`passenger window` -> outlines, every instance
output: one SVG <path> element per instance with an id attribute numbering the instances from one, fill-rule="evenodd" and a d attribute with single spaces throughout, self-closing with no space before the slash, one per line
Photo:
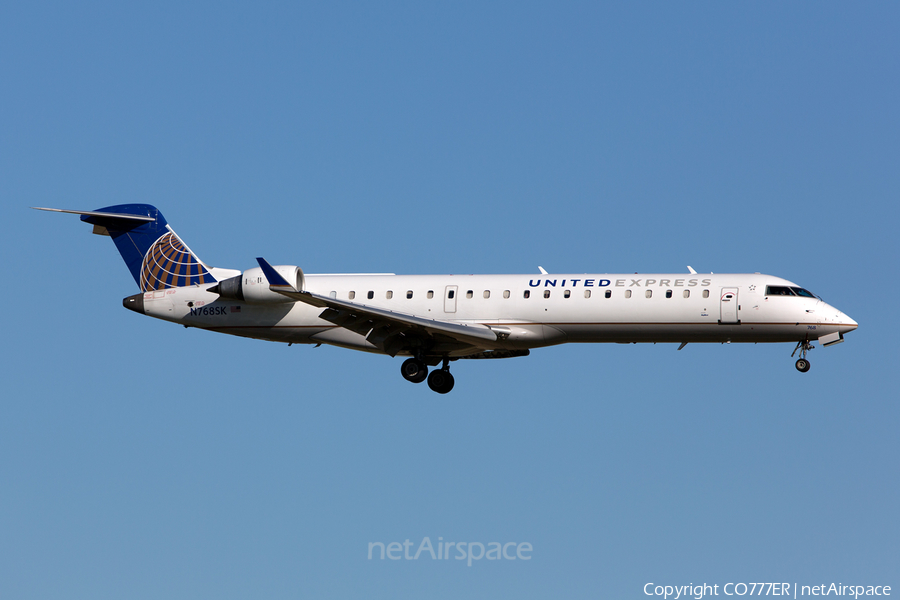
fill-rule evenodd
<path id="1" fill-rule="evenodd" d="M 386 299 L 392 299 L 393 293 L 392 291 L 387 291 L 386 294 Z"/>
<path id="2" fill-rule="evenodd" d="M 584 295 L 585 298 L 590 298 L 591 296 L 591 290 L 585 290 Z"/>
<path id="3" fill-rule="evenodd" d="M 525 290 L 523 294 L 523 297 L 527 299 L 528 298 L 530 298 L 530 290 Z"/>
<path id="4" fill-rule="evenodd" d="M 673 293 L 672 290 L 667 290 L 665 296 L 667 298 L 672 298 Z"/>
<path id="5" fill-rule="evenodd" d="M 455 290 L 449 290 L 448 293 L 448 299 L 453 299 L 455 295 Z"/>
<path id="6" fill-rule="evenodd" d="M 652 290 L 646 290 L 645 293 L 645 297 L 647 298 L 651 298 L 652 296 Z"/>
<path id="7" fill-rule="evenodd" d="M 689 298 L 690 296 L 690 290 L 684 290 L 683 293 L 683 297 L 685 298 Z"/>
<path id="8" fill-rule="evenodd" d="M 434 294 L 433 290 L 429 290 L 427 293 L 427 297 L 428 299 L 432 299 L 434 295 Z"/>
<path id="9" fill-rule="evenodd" d="M 611 298 L 612 294 L 611 290 L 606 290 L 604 295 L 606 299 L 607 298 Z"/>
<path id="10" fill-rule="evenodd" d="M 348 295 L 348 298 L 351 300 L 355 299 L 355 291 L 350 291 Z"/>
<path id="11" fill-rule="evenodd" d="M 702 295 L 703 298 L 708 298 L 709 296 L 709 291 L 710 290 L 707 289 L 703 290 Z"/>
<path id="12" fill-rule="evenodd" d="M 510 296 L 510 290 L 504 290 L 503 294 L 503 298 L 508 299 Z"/>
<path id="13" fill-rule="evenodd" d="M 550 290 L 545 290 L 544 293 L 544 297 L 545 299 L 550 298 Z"/>
<path id="14" fill-rule="evenodd" d="M 335 291 L 331 291 L 330 294 L 330 296 L 332 299 L 336 299 L 337 297 L 337 292 Z"/>
<path id="15" fill-rule="evenodd" d="M 368 300 L 369 299 L 373 299 L 374 297 L 374 291 L 369 291 L 367 295 Z"/>
<path id="16" fill-rule="evenodd" d="M 412 299 L 413 297 L 413 292 L 412 290 L 408 290 L 406 295 L 407 299 Z"/>
<path id="17" fill-rule="evenodd" d="M 468 290 L 466 294 L 466 298 L 469 299 L 473 298 L 473 290 Z"/>
<path id="18" fill-rule="evenodd" d="M 490 292 L 489 290 L 485 290 L 483 293 L 483 297 L 486 299 L 489 299 L 490 297 Z"/>
<path id="19" fill-rule="evenodd" d="M 570 298 L 571 294 L 571 291 L 569 290 L 565 290 L 564 293 L 564 298 Z"/>
<path id="20" fill-rule="evenodd" d="M 626 290 L 625 293 L 625 297 L 627 298 L 631 298 L 632 296 L 632 291 L 630 290 Z"/>

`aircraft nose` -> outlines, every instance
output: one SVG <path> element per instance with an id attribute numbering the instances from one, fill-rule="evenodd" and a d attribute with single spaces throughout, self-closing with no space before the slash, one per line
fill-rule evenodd
<path id="1" fill-rule="evenodd" d="M 851 318 L 845 313 L 837 309 L 834 309 L 835 316 L 834 318 L 834 322 L 841 327 L 842 331 L 851 331 L 857 328 L 858 324 L 855 320 Z"/>

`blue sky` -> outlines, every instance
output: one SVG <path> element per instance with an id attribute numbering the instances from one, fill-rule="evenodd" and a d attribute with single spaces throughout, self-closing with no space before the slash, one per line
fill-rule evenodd
<path id="1" fill-rule="evenodd" d="M 564 3 L 203 4 L 37 3 L 0 8 L 0 191 L 7 276 L 3 399 L 0 403 L 0 596 L 12 598 L 449 598 L 644 597 L 643 585 L 775 581 L 900 586 L 898 350 L 884 323 L 897 296 L 900 138 L 900 10 L 895 3 L 628 4 Z M 92 209 L 124 202 L 154 203 L 193 250 L 215 267 L 250 268 L 256 256 L 316 272 L 478 273 L 603 272 L 766 272 L 808 287 L 861 323 L 844 344 L 811 352 L 812 371 L 796 373 L 789 345 L 565 346 L 536 351 L 528 358 L 455 364 L 456 389 L 443 398 L 401 379 L 398 360 L 324 347 L 286 346 L 189 330 L 129 313 L 119 301 L 138 290 L 112 244 L 72 217 L 30 211 L 29 206 Z M 473 542 L 530 542 L 531 561 L 368 561 L 367 545 L 425 538 Z"/>

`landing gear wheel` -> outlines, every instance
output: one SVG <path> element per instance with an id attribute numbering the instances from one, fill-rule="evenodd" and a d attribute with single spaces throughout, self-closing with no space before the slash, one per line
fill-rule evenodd
<path id="1" fill-rule="evenodd" d="M 442 369 L 434 369 L 428 377 L 428 384 L 431 390 L 441 394 L 445 394 L 451 391 L 454 386 L 454 379 L 450 372 Z"/>
<path id="2" fill-rule="evenodd" d="M 793 357 L 799 349 L 800 353 L 800 358 L 796 361 L 795 366 L 798 371 L 805 373 L 810 370 L 810 363 L 806 358 L 806 353 L 814 348 L 808 340 L 801 340 L 798 344 L 791 356 Z"/>
<path id="3" fill-rule="evenodd" d="M 408 381 L 415 383 L 420 383 L 425 380 L 428 375 L 427 366 L 422 362 L 414 358 L 409 358 L 401 366 L 401 375 Z"/>

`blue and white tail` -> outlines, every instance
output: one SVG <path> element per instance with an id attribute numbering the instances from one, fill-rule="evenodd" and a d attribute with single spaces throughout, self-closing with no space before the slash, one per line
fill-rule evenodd
<path id="1" fill-rule="evenodd" d="M 94 226 L 93 233 L 111 237 L 139 287 L 143 292 L 201 284 L 211 284 L 217 281 L 207 265 L 203 263 L 171 229 L 161 212 L 154 206 L 143 204 L 122 204 L 103 208 L 92 211 L 77 211 L 42 208 L 38 209 L 82 215 L 81 220 Z"/>

